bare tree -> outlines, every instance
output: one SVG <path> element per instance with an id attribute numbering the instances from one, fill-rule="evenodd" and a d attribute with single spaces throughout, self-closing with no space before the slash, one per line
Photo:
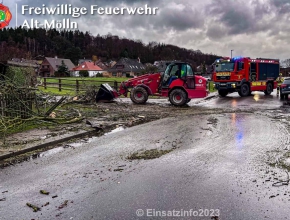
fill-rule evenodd
<path id="1" fill-rule="evenodd" d="M 290 59 L 286 59 L 281 62 L 283 63 L 285 68 L 286 68 L 290 67 Z"/>

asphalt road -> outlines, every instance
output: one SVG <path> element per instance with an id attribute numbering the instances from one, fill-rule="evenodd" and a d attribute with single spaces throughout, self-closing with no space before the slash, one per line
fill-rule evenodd
<path id="1" fill-rule="evenodd" d="M 211 108 L 218 108 L 223 107 L 221 108 L 243 109 L 264 109 L 262 110 L 271 109 L 276 109 L 276 108 L 281 106 L 283 102 L 278 98 L 280 97 L 276 95 L 277 93 L 275 89 L 271 95 L 266 95 L 262 92 L 252 92 L 251 96 L 245 97 L 240 97 L 237 92 L 229 94 L 226 97 L 220 98 L 217 94 L 215 98 L 214 98 L 205 102 L 203 101 L 196 101 L 190 102 L 190 105 L 194 105 L 205 106 Z"/>
<path id="2" fill-rule="evenodd" d="M 163 219 L 212 219 L 210 215 L 220 216 L 218 219 L 290 219 L 289 212 L 290 191 L 289 186 L 273 187 L 272 184 L 280 180 L 288 179 L 284 170 L 267 165 L 269 158 L 277 160 L 282 152 L 289 150 L 289 130 L 284 120 L 277 121 L 265 115 L 273 112 L 258 111 L 254 113 L 238 113 L 207 115 L 189 115 L 164 119 L 130 128 L 69 147 L 57 149 L 42 155 L 42 157 L 0 170 L 0 219 L 128 219 L 161 219 L 160 214 L 166 215 L 175 214 L 175 217 L 163 217 Z M 261 93 L 258 101 L 253 97 L 241 98 L 233 94 L 225 98 L 215 97 L 206 101 L 197 100 L 190 105 L 201 105 L 210 108 L 218 104 L 224 107 L 253 108 L 252 103 L 261 102 L 256 106 L 270 106 L 269 109 L 279 109 L 281 103 L 276 96 L 266 97 Z M 146 149 L 168 149 L 177 148 L 157 159 L 130 161 L 125 158 L 135 152 Z M 30 203 L 41 208 L 41 211 L 35 212 L 25 204 Z M 181 215 L 204 215 L 197 217 L 178 217 Z M 48 191 L 49 195 L 39 193 L 40 189 Z M 143 217 L 137 217 L 136 210 L 139 215 L 143 214 Z"/>
<path id="3" fill-rule="evenodd" d="M 217 108 L 236 109 L 240 109 L 244 110 L 249 109 L 261 109 L 265 110 L 276 109 L 280 107 L 283 103 L 276 94 L 276 88 L 271 95 L 266 95 L 262 92 L 252 92 L 251 96 L 245 97 L 240 97 L 237 92 L 229 94 L 226 97 L 220 98 L 217 92 L 215 92 L 210 94 L 207 99 L 193 99 L 187 104 L 192 107 L 197 106 L 203 106 L 209 108 Z M 149 99 L 148 102 L 151 103 L 158 103 L 156 104 L 171 106 L 170 102 L 166 99 L 162 98 L 163 99 Z M 133 102 L 129 98 L 121 98 L 122 102 L 131 103 Z"/>

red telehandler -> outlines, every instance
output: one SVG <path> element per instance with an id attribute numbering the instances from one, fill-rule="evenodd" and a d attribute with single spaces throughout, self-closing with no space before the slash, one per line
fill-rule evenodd
<path id="1" fill-rule="evenodd" d="M 164 74 L 158 73 L 148 74 L 144 75 L 122 82 L 119 88 L 119 91 L 116 91 L 107 84 L 102 84 L 100 89 L 97 94 L 96 98 L 96 102 L 103 100 L 112 100 L 122 95 L 127 96 L 130 91 L 130 97 L 133 102 L 137 104 L 145 104 L 148 99 L 148 95 L 155 96 L 168 97 L 172 105 L 178 106 L 182 106 L 189 102 L 192 98 L 202 98 L 206 97 L 209 93 L 207 89 L 208 85 L 206 78 L 193 74 L 192 67 L 188 63 L 182 62 L 171 62 L 167 67 Z"/>

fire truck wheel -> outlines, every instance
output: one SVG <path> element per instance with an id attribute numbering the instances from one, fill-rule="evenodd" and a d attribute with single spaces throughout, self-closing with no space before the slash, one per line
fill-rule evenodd
<path id="1" fill-rule="evenodd" d="M 131 90 L 130 97 L 133 103 L 138 104 L 145 104 L 148 99 L 148 94 L 146 90 L 142 87 L 136 87 Z"/>
<path id="2" fill-rule="evenodd" d="M 250 91 L 249 85 L 245 83 L 243 84 L 242 84 L 239 94 L 240 96 L 244 97 L 249 95 Z"/>
<path id="3" fill-rule="evenodd" d="M 227 96 L 228 92 L 227 90 L 218 90 L 218 94 L 222 97 L 223 97 Z"/>
<path id="4" fill-rule="evenodd" d="M 169 95 L 169 99 L 171 104 L 177 106 L 182 106 L 186 104 L 188 99 L 187 96 L 186 92 L 184 90 L 180 89 L 174 89 Z"/>
<path id="5" fill-rule="evenodd" d="M 285 96 L 283 94 L 282 95 L 280 91 L 280 98 L 281 100 L 285 99 Z"/>
<path id="6" fill-rule="evenodd" d="M 270 95 L 272 93 L 273 87 L 271 83 L 268 83 L 265 91 L 264 90 L 265 95 Z"/>

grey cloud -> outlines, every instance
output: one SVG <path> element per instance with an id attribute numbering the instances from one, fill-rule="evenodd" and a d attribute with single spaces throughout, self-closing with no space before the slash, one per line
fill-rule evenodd
<path id="1" fill-rule="evenodd" d="M 239 34 L 249 30 L 251 27 L 253 23 L 253 16 L 251 15 L 251 11 L 249 7 L 246 6 L 243 2 L 239 1 L 238 1 L 217 0 L 212 2 L 209 6 L 210 14 L 211 14 L 217 18 L 217 21 L 224 25 L 227 29 L 228 30 L 228 34 Z"/>
<path id="2" fill-rule="evenodd" d="M 275 6 L 278 7 L 282 7 L 286 5 L 289 5 L 290 4 L 289 0 L 270 0 L 270 3 Z"/>
<path id="3" fill-rule="evenodd" d="M 160 7 L 156 16 L 121 16 L 115 15 L 109 16 L 89 15 L 83 16 L 77 19 L 80 31 L 88 31 L 94 35 L 100 34 L 103 35 L 110 33 L 132 39 L 141 39 L 145 43 L 152 41 L 174 44 L 182 47 L 191 48 L 195 50 L 199 48 L 203 52 L 218 54 L 224 54 L 233 49 L 242 55 L 251 56 L 264 56 L 264 54 L 271 57 L 287 56 L 287 52 L 281 51 L 281 44 L 283 49 L 289 42 L 289 37 L 290 29 L 289 24 L 290 12 L 290 0 L 205 0 L 201 1 L 183 0 L 121 0 L 11 0 L 4 0 L 4 4 L 8 5 L 14 14 L 15 10 L 15 1 L 19 6 L 25 4 L 34 7 L 45 5 L 70 4 L 76 7 L 85 7 L 89 8 L 92 4 L 102 7 L 119 7 L 124 5 L 135 7 L 147 5 L 151 7 Z M 59 19 L 64 16 L 47 17 L 49 16 L 35 16 L 34 14 L 33 18 L 44 19 Z M 18 15 L 20 24 L 23 20 L 32 18 L 32 16 L 24 15 Z M 15 26 L 15 20 L 10 23 Z M 269 50 L 269 45 L 275 49 Z M 255 48 L 255 45 L 260 45 Z"/>
<path id="4" fill-rule="evenodd" d="M 185 7 L 185 8 L 181 10 L 175 9 L 169 9 L 163 10 L 160 12 L 160 16 L 153 20 L 154 22 L 155 27 L 162 26 L 160 27 L 171 28 L 178 31 L 183 30 L 185 30 L 193 28 L 200 28 L 203 26 L 203 22 L 202 15 L 195 10 L 189 7 Z"/>
<path id="5" fill-rule="evenodd" d="M 289 0 L 270 0 L 271 5 L 275 6 L 277 10 L 277 13 L 280 14 L 286 14 L 290 12 L 290 4 Z"/>
<path id="6" fill-rule="evenodd" d="M 215 40 L 223 38 L 225 36 L 224 32 L 225 28 L 220 25 L 221 24 L 215 23 L 214 24 L 210 24 L 209 28 L 207 30 L 206 34 L 210 39 Z"/>
<path id="7" fill-rule="evenodd" d="M 127 27 L 133 28 L 142 26 L 143 27 L 149 28 L 162 31 L 161 33 L 166 34 L 166 30 L 182 31 L 193 28 L 202 28 L 204 19 L 203 21 L 201 14 L 194 10 L 187 7 L 183 9 L 170 8 L 166 8 L 160 9 L 159 15 L 145 16 L 137 16 L 130 19 L 122 18 L 118 19 L 117 23 L 122 22 L 123 19 L 126 19 Z"/>
<path id="8" fill-rule="evenodd" d="M 282 16 L 282 8 L 289 7 L 288 12 L 290 9 L 290 4 L 283 0 L 277 1 L 271 0 L 270 2 L 260 1 L 251 1 L 246 4 L 240 0 L 235 1 L 221 0 L 216 0 L 209 4 L 210 12 L 212 14 L 216 17 L 217 21 L 223 25 L 227 28 L 226 34 L 233 35 L 246 33 L 250 34 L 255 33 L 262 32 L 275 29 L 275 31 L 278 31 L 278 26 L 282 21 L 286 22 L 286 18 Z"/>

